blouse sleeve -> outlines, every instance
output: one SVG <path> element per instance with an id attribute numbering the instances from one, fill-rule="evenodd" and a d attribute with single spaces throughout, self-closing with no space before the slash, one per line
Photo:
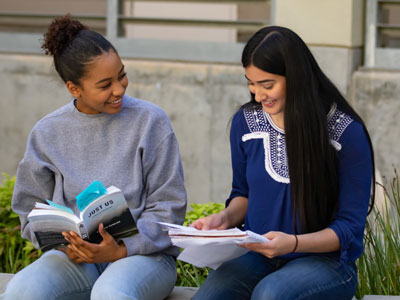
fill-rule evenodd
<path id="1" fill-rule="evenodd" d="M 243 143 L 242 139 L 244 124 L 245 121 L 243 115 L 243 111 L 239 110 L 235 115 L 232 121 L 230 132 L 231 159 L 232 171 L 233 172 L 232 189 L 229 197 L 226 201 L 226 206 L 228 206 L 231 200 L 236 197 L 240 196 L 248 198 L 249 188 L 247 183 L 246 172 L 246 155 L 243 147 Z"/>
<path id="2" fill-rule="evenodd" d="M 370 196 L 372 172 L 372 163 L 370 147 L 364 129 L 360 123 L 354 121 L 346 128 L 339 141 L 343 148 L 338 152 L 339 178 L 339 196 L 338 209 L 333 222 L 329 227 L 337 234 L 340 242 L 340 262 L 345 263 L 351 261 L 355 261 L 361 254 L 363 250 L 363 237 Z"/>

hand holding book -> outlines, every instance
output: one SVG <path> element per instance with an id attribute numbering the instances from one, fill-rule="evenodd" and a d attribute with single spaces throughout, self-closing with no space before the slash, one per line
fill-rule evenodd
<path id="1" fill-rule="evenodd" d="M 64 232 L 74 232 L 83 240 L 98 244 L 104 239 L 98 229 L 101 222 L 107 231 L 114 239 L 118 240 L 123 237 L 132 235 L 138 232 L 137 228 L 129 209 L 127 203 L 121 190 L 113 186 L 103 190 L 99 189 L 99 182 L 93 182 L 83 193 L 90 195 L 90 199 L 82 197 L 82 193 L 77 197 L 77 205 L 81 209 L 79 217 L 75 215 L 71 209 L 47 200 L 48 205 L 41 203 L 36 203 L 35 208 L 29 213 L 28 218 L 39 244 L 40 248 L 45 251 L 57 247 L 68 244 L 68 242 L 61 233 Z M 93 189 L 102 190 L 98 192 L 93 191 Z M 92 195 L 97 194 L 97 198 Z"/>
<path id="2" fill-rule="evenodd" d="M 98 229 L 99 232 L 102 238 L 102 240 L 100 244 L 91 243 L 83 240 L 76 233 L 72 232 L 64 232 L 62 233 L 64 237 L 69 243 L 67 250 L 63 252 L 70 256 L 68 257 L 72 260 L 77 263 L 85 262 L 86 263 L 94 263 L 113 262 L 119 259 L 127 256 L 127 251 L 124 243 L 117 243 L 115 239 L 106 231 L 102 223 L 100 223 Z"/>

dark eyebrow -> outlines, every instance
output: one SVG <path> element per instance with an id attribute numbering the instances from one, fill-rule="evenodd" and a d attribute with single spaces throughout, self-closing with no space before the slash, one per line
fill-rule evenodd
<path id="1" fill-rule="evenodd" d="M 103 79 L 95 83 L 95 85 L 97 85 L 107 81 L 112 80 L 112 78 L 107 78 Z M 120 75 L 124 70 L 124 64 L 119 72 Z"/>
<path id="2" fill-rule="evenodd" d="M 264 83 L 274 81 L 273 79 L 268 79 L 264 80 L 258 81 L 255 83 Z M 248 78 L 245 74 L 245 77 L 248 81 L 253 82 Z"/>

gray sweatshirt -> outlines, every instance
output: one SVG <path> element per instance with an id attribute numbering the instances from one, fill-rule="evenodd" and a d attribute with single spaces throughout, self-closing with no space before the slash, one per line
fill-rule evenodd
<path id="1" fill-rule="evenodd" d="M 184 186 L 183 172 L 177 142 L 167 116 L 157 105 L 124 95 L 122 111 L 116 114 L 105 114 L 89 115 L 81 113 L 76 109 L 73 101 L 43 118 L 35 125 L 30 134 L 25 155 L 18 168 L 11 208 L 20 216 L 22 237 L 31 240 L 37 248 L 39 246 L 27 220 L 27 216 L 37 202 L 44 202 L 48 199 L 71 208 L 78 215 L 75 197 L 95 180 L 103 182 L 106 187 L 113 185 L 122 190 L 128 203 L 131 212 L 139 230 L 138 234 L 123 240 L 127 248 L 128 256 L 138 254 L 148 254 L 161 251 L 174 255 L 179 254 L 179 249 L 171 246 L 171 242 L 167 234 L 156 222 L 160 221 L 178 224 L 183 224 L 186 208 L 186 192 Z"/>

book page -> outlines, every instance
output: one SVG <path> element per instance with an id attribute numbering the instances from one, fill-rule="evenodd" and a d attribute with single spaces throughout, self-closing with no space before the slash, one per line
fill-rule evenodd
<path id="1" fill-rule="evenodd" d="M 63 231 L 71 231 L 75 232 L 80 236 L 80 220 L 74 215 L 65 212 L 49 209 L 51 210 L 38 209 L 40 210 L 33 210 L 28 217 L 31 227 L 34 232 L 40 248 L 44 251 L 58 246 L 68 244 L 62 234 Z"/>
<path id="2" fill-rule="evenodd" d="M 240 236 L 245 237 L 246 233 L 237 228 L 233 228 L 224 230 L 199 230 L 195 228 L 186 226 L 184 226 L 162 222 L 157 222 L 165 228 L 168 229 L 171 234 L 179 236 L 192 236 L 215 237 L 219 237 Z"/>

